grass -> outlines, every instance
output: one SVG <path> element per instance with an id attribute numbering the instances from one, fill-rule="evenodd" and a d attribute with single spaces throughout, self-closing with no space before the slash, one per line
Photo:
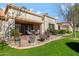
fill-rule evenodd
<path id="1" fill-rule="evenodd" d="M 9 46 L 5 46 L 3 50 L 0 49 L 0 55 L 5 56 L 79 56 L 79 52 L 76 51 L 69 47 L 66 43 L 72 42 L 76 42 L 77 44 L 79 41 L 79 40 L 73 40 L 69 37 L 71 36 L 66 36 L 68 37 L 63 37 L 63 38 L 59 40 L 53 41 L 42 46 L 37 47 L 28 49 L 24 49 L 20 50 L 8 47 Z M 71 45 L 69 45 L 75 48 L 73 44 Z M 75 45 L 78 47 L 79 45 Z M 79 33 L 76 34 L 79 35 Z"/>
<path id="2" fill-rule="evenodd" d="M 76 35 L 78 39 L 79 37 L 79 32 L 76 32 Z"/>

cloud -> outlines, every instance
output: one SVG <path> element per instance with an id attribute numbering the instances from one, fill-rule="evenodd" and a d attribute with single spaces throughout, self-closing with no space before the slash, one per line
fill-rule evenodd
<path id="1" fill-rule="evenodd" d="M 33 8 L 28 9 L 34 12 L 36 12 L 36 14 L 41 14 L 43 12 L 34 10 L 34 8 Z"/>
<path id="2" fill-rule="evenodd" d="M 58 15 L 57 17 L 56 15 L 55 19 L 59 19 Z"/>
<path id="3" fill-rule="evenodd" d="M 38 14 L 39 14 L 43 13 L 40 11 L 35 12 Z"/>
<path id="4" fill-rule="evenodd" d="M 4 7 L 2 6 L 0 6 L 1 9 L 4 9 Z"/>
<path id="5" fill-rule="evenodd" d="M 68 11 L 69 10 L 68 6 L 69 8 L 71 5 L 71 7 L 75 5 L 75 3 L 69 3 L 67 4 L 61 4 L 60 7 L 62 10 L 63 11 Z"/>
<path id="6" fill-rule="evenodd" d="M 32 8 L 29 9 L 32 11 L 34 11 L 34 9 Z"/>
<path id="7" fill-rule="evenodd" d="M 65 5 L 61 4 L 60 6 L 63 11 L 65 11 L 66 8 Z"/>
<path id="8" fill-rule="evenodd" d="M 71 3 L 71 6 L 74 6 L 75 4 L 76 3 Z"/>

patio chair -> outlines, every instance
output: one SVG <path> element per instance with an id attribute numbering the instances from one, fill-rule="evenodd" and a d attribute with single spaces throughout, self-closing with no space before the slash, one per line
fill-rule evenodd
<path id="1" fill-rule="evenodd" d="M 31 32 L 27 30 L 27 33 L 28 35 L 33 34 Z"/>
<path id="2" fill-rule="evenodd" d="M 40 35 L 38 34 L 40 33 L 38 29 L 36 32 L 35 30 L 35 35 Z"/>

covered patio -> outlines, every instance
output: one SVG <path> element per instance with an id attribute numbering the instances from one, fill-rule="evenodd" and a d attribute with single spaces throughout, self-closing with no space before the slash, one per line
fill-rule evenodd
<path id="1" fill-rule="evenodd" d="M 34 34 L 40 34 L 41 32 L 41 28 L 42 20 L 34 20 L 34 21 L 30 19 L 26 19 L 18 17 L 15 19 L 15 28 L 19 31 L 21 35 L 29 35 L 33 33 L 31 33 L 33 30 Z"/>
<path id="2" fill-rule="evenodd" d="M 19 33 L 20 34 L 18 38 L 16 36 L 17 40 L 19 37 L 20 41 L 16 41 L 16 44 L 15 41 L 14 37 L 11 38 L 11 41 L 9 41 L 10 45 L 14 46 L 18 46 L 19 42 L 21 45 L 19 45 L 23 47 L 24 46 L 29 46 L 29 44 L 33 44 L 32 45 L 37 43 L 39 38 L 40 33 L 41 35 L 40 31 L 41 33 L 41 28 L 42 20 L 35 21 L 31 20 L 28 20 L 25 18 L 26 19 L 18 17 L 16 18 L 15 19 L 15 28 Z"/>

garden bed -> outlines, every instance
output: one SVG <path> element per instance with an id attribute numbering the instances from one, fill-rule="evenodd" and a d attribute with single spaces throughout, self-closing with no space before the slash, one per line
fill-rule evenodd
<path id="1" fill-rule="evenodd" d="M 49 39 L 42 42 L 38 41 L 37 41 L 34 43 L 30 43 L 30 44 L 26 42 L 27 41 L 23 39 L 21 40 L 23 44 L 20 46 L 19 46 L 15 44 L 9 44 L 10 47 L 18 49 L 26 49 L 36 47 L 44 45 L 47 43 L 49 43 L 49 42 L 57 40 L 64 36 L 71 35 L 69 34 L 65 34 L 63 35 L 52 35 L 48 38 Z"/>

